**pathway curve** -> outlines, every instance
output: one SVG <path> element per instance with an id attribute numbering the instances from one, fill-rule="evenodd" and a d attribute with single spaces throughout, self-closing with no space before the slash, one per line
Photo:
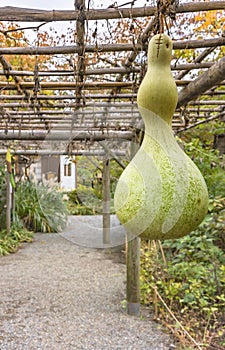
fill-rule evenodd
<path id="1" fill-rule="evenodd" d="M 57 234 L 36 234 L 33 244 L 26 244 L 15 254 L 0 258 L 0 350 L 7 350 L 142 350 L 164 350 L 175 349 L 171 340 L 149 317 L 129 317 L 123 307 L 123 302 L 125 298 L 125 265 L 117 261 L 112 257 L 116 254 L 103 251 L 79 246 Z"/>

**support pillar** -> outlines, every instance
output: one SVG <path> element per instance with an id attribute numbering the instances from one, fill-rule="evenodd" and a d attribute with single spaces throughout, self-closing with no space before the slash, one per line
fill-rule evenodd
<path id="1" fill-rule="evenodd" d="M 127 312 L 129 315 L 138 316 L 140 315 L 140 238 L 136 237 L 129 241 L 129 234 L 127 234 Z"/>
<path id="2" fill-rule="evenodd" d="M 10 178 L 10 174 L 7 170 L 6 175 L 6 228 L 7 234 L 10 234 L 11 222 L 11 187 Z"/>
<path id="3" fill-rule="evenodd" d="M 107 155 L 103 162 L 103 244 L 110 244 L 110 160 L 108 156 Z"/>

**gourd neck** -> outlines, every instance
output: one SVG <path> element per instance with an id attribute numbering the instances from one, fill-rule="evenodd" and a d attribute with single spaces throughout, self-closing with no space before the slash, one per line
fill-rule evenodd
<path id="1" fill-rule="evenodd" d="M 176 84 L 171 73 L 170 65 L 172 54 L 172 40 L 165 34 L 157 34 L 150 40 L 148 51 L 148 70 L 138 90 L 137 101 L 139 108 L 143 108 L 148 110 L 152 113 L 160 117 L 170 126 L 172 125 L 172 119 L 176 108 L 178 96 Z M 144 117 L 145 125 L 147 122 Z"/>

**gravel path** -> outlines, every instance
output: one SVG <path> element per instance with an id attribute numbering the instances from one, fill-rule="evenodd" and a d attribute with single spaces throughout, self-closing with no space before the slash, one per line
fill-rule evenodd
<path id="1" fill-rule="evenodd" d="M 152 322 L 150 317 L 136 317 L 128 316 L 122 305 L 125 298 L 125 265 L 115 260 L 116 254 L 94 249 L 79 246 L 57 234 L 36 234 L 33 244 L 26 244 L 15 254 L 0 258 L 0 274 L 1 278 L 0 289 L 0 350 L 7 350 L 103 350 L 164 350 L 175 349 L 170 338 L 159 329 L 156 323 Z"/>

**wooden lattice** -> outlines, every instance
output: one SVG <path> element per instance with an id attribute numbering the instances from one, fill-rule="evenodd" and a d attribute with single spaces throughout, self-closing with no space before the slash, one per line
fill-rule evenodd
<path id="1" fill-rule="evenodd" d="M 136 102 L 137 91 L 145 72 L 146 51 L 148 42 L 154 33 L 168 30 L 174 38 L 174 55 L 178 52 L 181 58 L 172 61 L 171 67 L 179 90 L 179 99 L 173 125 L 175 132 L 180 132 L 214 119 L 225 120 L 225 59 L 222 54 L 225 43 L 225 32 L 222 24 L 219 33 L 213 36 L 209 33 L 198 39 L 193 26 L 185 40 L 183 33 L 173 32 L 177 25 L 176 16 L 192 15 L 201 11 L 205 14 L 209 11 L 220 11 L 221 17 L 225 16 L 225 1 L 197 2 L 182 2 L 158 0 L 154 6 L 135 7 L 133 2 L 126 8 L 117 5 L 104 9 L 91 9 L 84 0 L 76 0 L 74 9 L 70 11 L 49 11 L 8 7 L 0 7 L 0 21 L 31 22 L 31 28 L 35 28 L 38 34 L 45 23 L 61 21 L 70 21 L 70 26 L 75 28 L 76 42 L 68 45 L 44 45 L 37 40 L 35 46 L 21 45 L 15 40 L 15 45 L 7 47 L 3 45 L 0 48 L 0 63 L 2 67 L 0 71 L 0 111 L 1 115 L 0 130 L 1 153 L 11 142 L 28 153 L 43 148 L 43 144 L 58 140 L 63 142 L 68 141 L 74 150 L 79 151 L 78 143 L 87 142 L 93 145 L 95 141 L 103 141 L 107 139 L 132 140 L 137 127 L 141 127 L 141 121 Z M 35 66 L 31 69 L 22 69 L 12 66 L 9 62 L 12 55 L 16 57 L 35 57 Z M 99 35 L 99 27 L 104 19 L 112 35 L 103 42 L 104 35 Z M 120 23 L 122 29 L 130 32 L 127 39 L 122 42 L 119 32 L 114 30 L 116 23 Z M 62 68 L 57 64 L 53 67 L 55 55 L 60 55 L 60 60 L 69 63 Z M 40 59 L 47 56 L 52 64 L 44 68 L 40 63 Z M 185 53 L 193 49 L 192 61 L 185 60 Z M 1 30 L 2 35 L 10 38 L 11 30 Z"/>

